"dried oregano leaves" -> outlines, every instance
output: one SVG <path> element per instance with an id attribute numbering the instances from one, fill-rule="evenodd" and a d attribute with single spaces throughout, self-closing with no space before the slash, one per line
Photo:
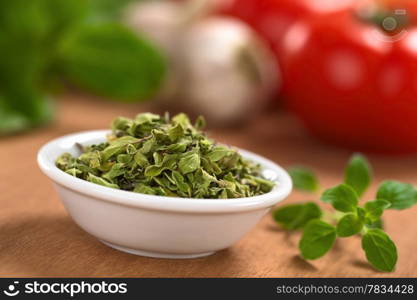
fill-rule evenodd
<path id="1" fill-rule="evenodd" d="M 131 119 L 119 117 L 112 121 L 112 134 L 108 136 L 108 141 L 100 144 L 85 147 L 78 145 L 83 153 L 77 158 L 68 153 L 62 154 L 56 161 L 56 166 L 70 175 L 104 186 L 123 190 L 155 195 L 198 198 L 229 198 L 248 197 L 267 193 L 272 189 L 274 183 L 262 177 L 260 171 L 260 166 L 243 158 L 237 151 L 208 139 L 201 130 L 205 123 L 203 118 L 199 117 L 193 126 L 186 114 L 178 114 L 171 119 L 168 114 L 164 116 L 148 113 L 142 113 Z"/>

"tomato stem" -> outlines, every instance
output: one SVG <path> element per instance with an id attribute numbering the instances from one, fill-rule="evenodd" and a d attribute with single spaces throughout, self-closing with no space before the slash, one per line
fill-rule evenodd
<path id="1" fill-rule="evenodd" d="M 395 34 L 401 31 L 408 26 L 409 22 L 409 18 L 406 11 L 401 9 L 397 9 L 393 11 L 386 10 L 382 9 L 371 9 L 373 10 L 365 9 L 361 9 L 357 11 L 356 16 L 363 22 L 369 23 L 375 25 L 383 31 L 388 34 Z"/>

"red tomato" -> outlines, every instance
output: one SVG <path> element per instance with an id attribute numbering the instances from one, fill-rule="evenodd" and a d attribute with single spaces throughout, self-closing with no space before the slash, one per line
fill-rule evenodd
<path id="1" fill-rule="evenodd" d="M 417 0 L 232 0 L 230 6 L 225 11 L 246 21 L 269 41 L 276 54 L 282 70 L 283 84 L 283 97 L 287 105 L 302 121 L 310 131 L 324 140 L 357 150 L 396 153 L 404 153 L 417 152 Z M 382 10 L 405 11 L 409 22 L 408 27 L 383 33 L 377 25 L 364 21 L 357 17 L 359 9 L 367 8 L 368 12 L 375 15 Z M 390 26 L 391 22 L 387 22 L 384 26 Z"/>
<path id="2" fill-rule="evenodd" d="M 226 13 L 240 18 L 249 24 L 270 42 L 271 46 L 274 47 L 279 44 L 288 27 L 302 16 L 308 12 L 300 0 L 260 0 L 256 1 L 252 0 L 233 0 L 229 2 L 229 6 L 225 10 Z"/>
<path id="3" fill-rule="evenodd" d="M 253 27 L 270 45 L 276 56 L 280 69 L 284 69 L 281 74 L 283 90 L 289 81 L 282 62 L 286 61 L 285 52 L 283 49 L 283 39 L 289 28 L 297 21 L 307 19 L 313 16 L 318 17 L 333 13 L 337 14 L 346 12 L 347 8 L 354 7 L 358 0 L 265 0 L 227 0 L 222 7 L 222 12 L 239 18 L 243 20 Z"/>
<path id="4" fill-rule="evenodd" d="M 341 11 L 355 4 L 357 0 L 225 0 L 225 4 L 222 7 L 222 12 L 226 14 L 232 15 L 241 19 L 248 23 L 268 41 L 276 52 L 279 60 L 280 59 L 282 39 L 288 28 L 295 22 L 301 19 L 314 15 L 322 15 L 331 12 Z"/>
<path id="5" fill-rule="evenodd" d="M 357 150 L 396 153 L 417 152 L 417 27 L 403 28 L 390 35 L 383 32 L 379 26 L 365 22 L 355 16 L 356 11 L 348 10 L 343 14 L 328 14 L 299 21 L 291 26 L 283 39 L 283 66 L 286 82 L 284 91 L 286 102 L 291 110 L 299 117 L 310 131 L 325 140 Z"/>
<path id="6" fill-rule="evenodd" d="M 380 2 L 378 2 L 378 5 L 383 7 L 384 8 L 393 11 L 397 10 L 395 9 L 401 10 L 405 10 L 409 12 L 416 12 L 417 10 L 417 1 L 413 0 L 380 0 Z M 412 24 L 417 24 L 417 14 L 413 13 L 409 13 L 409 17 Z"/>

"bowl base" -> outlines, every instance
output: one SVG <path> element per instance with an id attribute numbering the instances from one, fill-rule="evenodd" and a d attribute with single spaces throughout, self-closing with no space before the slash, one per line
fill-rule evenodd
<path id="1" fill-rule="evenodd" d="M 173 254 L 167 253 L 153 252 L 135 249 L 130 248 L 122 246 L 116 245 L 112 243 L 106 241 L 100 240 L 102 243 L 110 247 L 120 251 L 135 255 L 156 258 L 178 259 L 189 259 L 203 257 L 211 255 L 215 253 L 213 250 L 213 252 L 209 252 L 192 254 Z"/>

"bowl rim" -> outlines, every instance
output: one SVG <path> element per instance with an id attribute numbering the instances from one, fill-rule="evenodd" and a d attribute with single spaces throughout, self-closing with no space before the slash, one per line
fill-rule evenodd
<path id="1" fill-rule="evenodd" d="M 227 199 L 212 199 L 190 198 L 173 197 L 143 194 L 114 189 L 96 184 L 77 178 L 66 173 L 56 167 L 55 162 L 57 156 L 69 150 L 74 146 L 76 142 L 89 144 L 93 140 L 105 140 L 105 136 L 111 131 L 107 130 L 89 130 L 62 136 L 54 139 L 42 146 L 38 152 L 37 159 L 38 164 L 43 173 L 57 184 L 65 187 L 75 192 L 83 194 L 97 199 L 132 207 L 136 207 L 154 210 L 196 213 L 226 213 L 247 211 L 268 208 L 283 200 L 288 196 L 292 189 L 292 182 L 290 177 L 284 169 L 272 161 L 254 153 L 235 147 L 245 158 L 250 159 L 262 165 L 262 167 L 270 169 L 276 172 L 278 185 L 271 191 L 261 195 L 250 197 Z"/>

